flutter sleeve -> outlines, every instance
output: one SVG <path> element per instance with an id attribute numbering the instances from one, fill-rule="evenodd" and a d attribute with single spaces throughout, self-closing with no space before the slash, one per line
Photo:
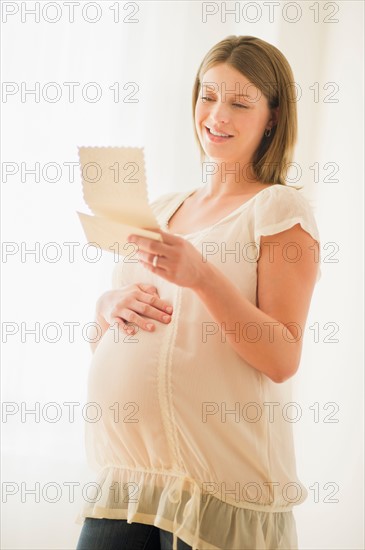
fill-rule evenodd
<path id="1" fill-rule="evenodd" d="M 261 236 L 272 235 L 279 233 L 288 229 L 299 223 L 303 229 L 316 241 L 320 244 L 320 238 L 317 225 L 312 208 L 308 200 L 301 192 L 293 188 L 282 185 L 275 185 L 266 191 L 261 193 L 255 204 L 254 239 L 259 250 Z M 319 250 L 313 249 L 314 258 L 319 264 L 319 268 L 317 274 L 316 283 L 321 277 L 321 262 L 320 245 Z"/>

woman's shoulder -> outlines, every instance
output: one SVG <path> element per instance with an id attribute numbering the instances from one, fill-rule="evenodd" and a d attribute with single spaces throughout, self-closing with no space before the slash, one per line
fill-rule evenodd
<path id="1" fill-rule="evenodd" d="M 315 215 L 315 207 L 303 192 L 302 188 L 300 189 L 284 185 L 273 185 L 264 193 L 262 193 L 255 205 L 254 222 L 254 239 L 258 247 L 260 246 L 261 237 L 276 234 L 289 229 L 298 224 L 316 241 L 320 244 L 320 238 L 319 231 Z M 321 268 L 319 267 L 316 282 L 321 278 Z M 319 262 L 321 261 L 319 251 Z"/>
<path id="2" fill-rule="evenodd" d="M 267 191 L 260 193 L 255 202 L 254 211 L 255 240 L 259 242 L 260 236 L 274 234 L 288 229 L 299 222 L 304 230 L 310 233 L 315 240 L 319 240 L 319 234 L 314 212 L 315 208 L 304 194 L 302 189 L 299 189 L 284 185 L 276 184 L 269 187 Z"/>
<path id="3" fill-rule="evenodd" d="M 281 210 L 289 210 L 296 208 L 302 208 L 307 209 L 310 211 L 315 208 L 314 201 L 308 197 L 306 191 L 301 187 L 297 187 L 281 184 L 270 184 L 264 192 L 258 194 L 257 208 L 278 208 Z"/>
<path id="4" fill-rule="evenodd" d="M 303 191 L 303 187 L 297 187 L 285 184 L 277 184 L 274 183 L 270 184 L 265 184 L 267 185 L 267 189 L 276 194 L 281 194 L 285 193 L 289 194 L 302 196 Z"/>

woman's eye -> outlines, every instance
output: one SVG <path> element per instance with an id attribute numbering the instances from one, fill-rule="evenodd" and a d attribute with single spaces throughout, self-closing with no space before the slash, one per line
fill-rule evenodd
<path id="1" fill-rule="evenodd" d="M 210 97 L 206 96 L 202 96 L 201 99 L 203 101 L 214 101 L 214 99 Z M 247 106 L 237 103 L 232 104 L 232 105 L 240 108 L 247 109 Z"/>

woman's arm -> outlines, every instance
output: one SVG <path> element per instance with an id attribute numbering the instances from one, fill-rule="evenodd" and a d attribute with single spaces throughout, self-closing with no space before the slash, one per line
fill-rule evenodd
<path id="1" fill-rule="evenodd" d="M 303 333 L 317 274 L 318 267 L 314 247 L 319 244 L 298 223 L 288 230 L 269 236 L 261 237 L 261 254 L 258 262 L 257 307 L 251 303 L 227 277 L 211 263 L 204 261 L 200 252 L 188 241 L 182 237 L 159 230 L 164 242 L 131 234 L 126 240 L 137 245 L 139 261 L 149 270 L 178 285 L 192 289 L 204 303 L 229 343 L 246 362 L 269 377 L 275 382 L 283 382 L 297 372 L 301 355 Z M 262 330 L 260 338 L 254 342 L 241 336 L 237 338 L 233 330 L 238 323 L 240 335 L 246 323 L 250 323 Z M 298 248 L 301 253 L 299 261 L 290 261 L 290 251 L 297 255 Z M 155 255 L 159 256 L 157 265 L 153 267 L 153 259 Z M 288 255 L 283 254 L 284 249 Z"/>
<path id="2" fill-rule="evenodd" d="M 299 223 L 283 232 L 261 238 L 261 254 L 258 262 L 257 307 L 241 294 L 237 287 L 219 270 L 209 262 L 204 262 L 198 283 L 192 289 L 204 303 L 230 344 L 245 361 L 277 383 L 283 382 L 295 374 L 299 366 L 302 348 L 304 330 L 319 264 L 315 262 L 314 246 L 319 245 L 310 235 L 301 228 Z M 243 327 L 247 323 L 255 323 L 252 331 L 245 339 Z M 284 246 L 294 242 L 298 247 L 286 247 L 287 255 L 283 254 Z M 289 261 L 297 255 L 298 248 L 302 254 L 298 261 Z M 239 338 L 234 334 L 235 323 L 238 323 Z M 258 333 L 260 337 L 257 341 L 253 341 Z"/>

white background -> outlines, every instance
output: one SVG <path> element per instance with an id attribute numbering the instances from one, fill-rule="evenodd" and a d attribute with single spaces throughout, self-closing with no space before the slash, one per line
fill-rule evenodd
<path id="1" fill-rule="evenodd" d="M 322 241 L 322 277 L 315 289 L 308 319 L 301 365 L 294 382 L 295 398 L 303 413 L 294 427 L 298 475 L 309 491 L 309 498 L 295 510 L 300 549 L 363 549 L 363 387 L 362 338 L 363 162 L 363 5 L 362 1 L 327 2 L 279 2 L 272 13 L 267 2 L 236 2 L 240 10 L 223 21 L 223 3 L 209 3 L 218 12 L 202 22 L 203 2 L 157 2 L 119 3 L 120 23 L 114 22 L 113 2 L 98 2 L 101 18 L 93 24 L 97 11 L 88 1 L 75 7 L 75 21 L 69 22 L 70 13 L 63 2 L 58 2 L 60 21 L 51 24 L 57 13 L 54 6 L 42 14 L 46 2 L 41 2 L 40 22 L 23 10 L 34 8 L 34 2 L 2 2 L 2 81 L 31 89 L 39 81 L 41 91 L 48 82 L 58 82 L 63 94 L 54 104 L 41 97 L 38 104 L 30 94 L 22 100 L 20 91 L 2 98 L 2 243 L 14 243 L 14 255 L 3 256 L 2 318 L 3 342 L 12 322 L 19 332 L 8 336 L 2 352 L 2 401 L 14 404 L 14 415 L 2 417 L 2 489 L 2 549 L 75 549 L 81 526 L 74 522 L 82 504 L 81 488 L 95 477 L 86 467 L 81 409 L 86 400 L 86 385 L 91 352 L 80 329 L 94 318 L 95 300 L 111 286 L 112 255 L 105 252 L 99 262 L 86 261 L 81 252 L 86 241 L 75 210 L 88 211 L 83 201 L 78 168 L 72 182 L 64 162 L 78 162 L 77 146 L 145 146 L 149 195 L 152 199 L 168 191 L 191 189 L 201 181 L 198 150 L 193 138 L 191 92 L 195 74 L 203 56 L 217 42 L 231 34 L 257 36 L 277 46 L 287 58 L 302 92 L 298 102 L 299 138 L 294 161 L 301 166 L 301 178 L 292 183 L 305 186 L 305 194 L 313 206 Z M 28 335 L 22 343 L 20 323 L 28 327 L 54 322 L 61 326 L 61 339 L 54 343 Z M 53 161 L 63 168 L 58 183 L 21 173 L 20 164 L 31 169 L 37 161 L 41 167 Z M 53 401 L 61 406 L 62 418 L 56 424 L 49 421 L 56 410 L 45 409 L 38 424 L 30 414 L 22 422 L 21 409 L 34 407 L 37 401 L 41 408 Z M 81 89 L 89 82 L 97 82 L 102 90 L 101 100 L 93 104 L 82 98 Z M 57 242 L 62 254 L 58 263 L 48 261 L 46 244 Z M 124 83 L 138 84 L 137 103 L 122 102 L 132 88 L 123 90 Z M 65 82 L 78 82 L 74 103 L 70 103 Z M 5 163 L 15 162 L 19 172 L 4 179 Z M 40 247 L 39 262 L 30 254 L 22 258 L 19 250 Z M 77 402 L 75 422 L 70 422 L 66 402 Z M 109 86 L 119 82 L 121 101 L 115 103 Z M 65 322 L 79 322 L 71 344 Z M 79 243 L 72 263 L 65 242 Z M 325 422 L 325 416 L 335 410 L 325 403 L 336 403 L 335 422 Z M 24 492 L 40 483 L 40 499 Z M 44 493 L 47 482 L 59 485 L 58 500 L 54 489 Z M 77 483 L 74 499 L 69 499 L 69 483 Z M 332 170 L 326 163 L 337 163 L 338 171 L 329 182 Z M 318 403 L 319 421 L 314 422 L 313 403 Z M 139 22 L 126 22 L 135 5 L 139 10 L 129 17 Z M 18 11 L 6 19 L 4 9 Z M 311 166 L 319 166 L 318 182 Z M 336 102 L 328 102 L 328 95 L 333 91 Z M 339 331 L 331 336 L 334 324 Z"/>

